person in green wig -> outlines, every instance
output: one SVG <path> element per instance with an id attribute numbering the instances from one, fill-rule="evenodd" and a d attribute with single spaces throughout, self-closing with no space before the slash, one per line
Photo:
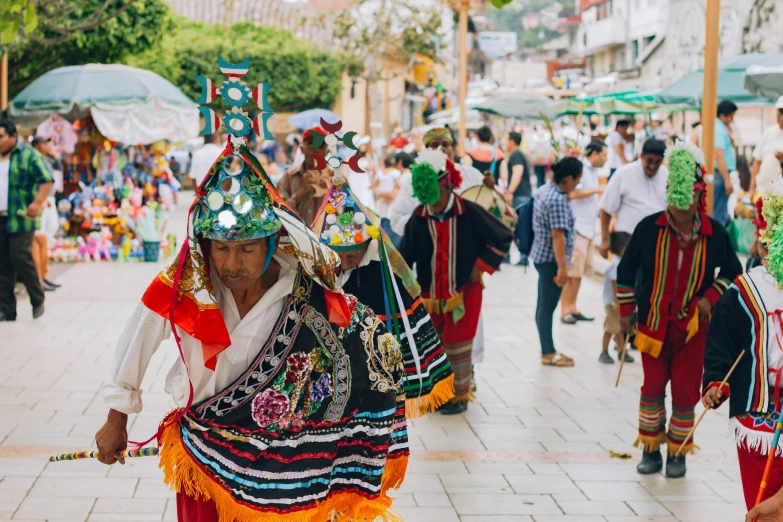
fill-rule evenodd
<path id="1" fill-rule="evenodd" d="M 643 457 L 636 470 L 642 474 L 656 474 L 664 467 L 659 447 L 666 442 L 668 452 L 666 475 L 670 478 L 680 478 L 686 474 L 686 455 L 695 449 L 693 439 L 685 440 L 694 423 L 694 408 L 700 398 L 700 379 L 704 365 L 704 348 L 708 324 L 715 304 L 742 269 L 727 233 L 722 225 L 706 214 L 703 207 L 705 186 L 699 152 L 693 146 L 678 145 L 667 152 L 669 174 L 666 194 L 667 208 L 643 219 L 635 229 L 617 270 L 617 297 L 623 330 L 628 335 L 637 333 L 634 343 L 641 353 L 644 376 L 640 399 L 639 432 L 635 445 L 643 449 Z M 672 414 L 667 433 L 666 426 L 665 392 L 671 382 Z M 632 325 L 632 316 L 637 313 L 638 325 Z"/>
<path id="2" fill-rule="evenodd" d="M 482 207 L 455 194 L 462 182 L 462 174 L 441 150 L 428 150 L 420 154 L 411 170 L 413 194 L 420 203 L 406 224 L 399 251 L 409 266 L 415 265 L 424 303 L 443 342 L 454 374 L 455 398 L 440 410 L 446 414 L 457 414 L 465 411 L 472 396 L 472 360 L 473 342 L 478 328 L 483 290 L 482 273 L 492 274 L 497 270 L 508 252 L 512 238 L 511 230 Z"/>

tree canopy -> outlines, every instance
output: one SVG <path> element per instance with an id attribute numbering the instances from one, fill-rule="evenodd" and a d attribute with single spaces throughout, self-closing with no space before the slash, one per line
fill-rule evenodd
<path id="1" fill-rule="evenodd" d="M 361 76 L 369 82 L 374 82 L 387 79 L 388 71 L 384 72 L 388 65 L 389 60 L 409 61 L 411 66 L 417 53 L 437 61 L 438 38 L 441 34 L 441 9 L 437 7 L 423 8 L 414 4 L 399 0 L 358 0 L 339 12 L 335 20 L 335 38 L 341 42 L 343 56 L 349 65 L 349 74 L 354 77 Z"/>
<path id="2" fill-rule="evenodd" d="M 332 108 L 341 89 L 342 61 L 334 55 L 319 49 L 312 43 L 296 39 L 290 31 L 258 26 L 248 22 L 237 23 L 230 26 L 197 22 L 180 17 L 175 17 L 170 31 L 165 34 L 160 44 L 143 53 L 127 57 L 124 63 L 153 71 L 175 84 L 188 96 L 196 100 L 202 92 L 195 76 L 204 75 L 221 84 L 223 79 L 217 65 L 217 58 L 221 57 L 230 62 L 237 63 L 249 56 L 251 68 L 243 80 L 250 86 L 264 82 L 273 84 L 268 96 L 269 104 L 277 111 L 283 112 L 304 110 L 312 108 Z"/>
<path id="3" fill-rule="evenodd" d="M 142 52 L 160 44 L 164 34 L 169 31 L 171 23 L 168 6 L 164 0 L 60 0 L 47 2 L 48 7 L 38 7 L 39 22 L 34 31 L 19 36 L 10 44 L 4 47 L 9 51 L 9 94 L 13 96 L 39 75 L 48 70 L 68 65 L 79 65 L 89 63 L 107 63 L 118 62 L 132 52 Z M 92 27 L 97 20 L 102 23 Z M 52 13 L 43 10 L 48 8 Z"/>

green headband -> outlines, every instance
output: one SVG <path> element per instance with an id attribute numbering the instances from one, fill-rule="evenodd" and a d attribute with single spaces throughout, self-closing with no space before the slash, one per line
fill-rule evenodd
<path id="1" fill-rule="evenodd" d="M 426 147 L 431 141 L 436 139 L 443 140 L 447 140 L 448 142 L 453 144 L 453 138 L 450 131 L 445 128 L 435 128 L 426 132 L 423 137 L 423 142 Z"/>

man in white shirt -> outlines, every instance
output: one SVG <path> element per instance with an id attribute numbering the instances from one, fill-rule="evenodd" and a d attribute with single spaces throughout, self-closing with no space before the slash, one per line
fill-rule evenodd
<path id="1" fill-rule="evenodd" d="M 783 96 L 777 100 L 775 105 L 777 112 L 777 124 L 766 129 L 753 154 L 754 161 L 752 166 L 750 192 L 751 201 L 756 192 L 764 192 L 775 186 L 783 185 L 783 171 L 781 167 L 781 161 L 783 161 Z"/>
<path id="2" fill-rule="evenodd" d="M 193 153 L 189 175 L 194 181 L 197 188 L 201 183 L 216 160 L 220 155 L 224 148 L 221 144 L 221 136 L 217 133 L 204 136 L 205 144 Z"/>
<path id="3" fill-rule="evenodd" d="M 608 260 L 610 247 L 610 225 L 613 214 L 615 218 L 614 231 L 632 234 L 638 223 L 648 215 L 664 210 L 667 205 L 665 195 L 669 170 L 662 165 L 667 145 L 660 140 L 650 139 L 644 143 L 640 159 L 617 170 L 608 183 L 600 203 L 600 215 L 602 240 L 599 253 Z"/>
<path id="4" fill-rule="evenodd" d="M 575 241 L 568 271 L 568 281 L 563 288 L 560 301 L 561 307 L 561 322 L 565 324 L 574 324 L 578 321 L 591 321 L 595 318 L 586 317 L 578 311 L 577 299 L 582 277 L 593 275 L 593 242 L 598 214 L 598 195 L 603 192 L 604 187 L 599 184 L 598 171 L 603 167 L 607 160 L 607 146 L 603 141 L 595 140 L 586 147 L 582 176 L 579 184 L 575 190 L 569 194 L 570 204 L 575 220 Z"/>
<path id="5" fill-rule="evenodd" d="M 633 161 L 633 137 L 629 132 L 631 123 L 630 120 L 619 120 L 616 124 L 615 131 L 611 132 L 607 138 L 606 143 L 609 148 L 607 161 L 610 171 L 610 178 L 616 170 Z"/>

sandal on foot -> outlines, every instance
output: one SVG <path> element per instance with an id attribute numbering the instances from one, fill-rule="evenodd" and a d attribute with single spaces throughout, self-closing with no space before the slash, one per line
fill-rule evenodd
<path id="1" fill-rule="evenodd" d="M 572 314 L 568 313 L 561 317 L 561 323 L 566 324 L 573 325 L 577 323 L 578 321 L 574 314 Z"/>
<path id="2" fill-rule="evenodd" d="M 548 366 L 563 367 L 573 367 L 574 363 L 573 359 L 560 353 L 556 353 L 551 356 L 552 357 L 546 358 L 542 355 L 541 361 L 542 365 Z"/>

